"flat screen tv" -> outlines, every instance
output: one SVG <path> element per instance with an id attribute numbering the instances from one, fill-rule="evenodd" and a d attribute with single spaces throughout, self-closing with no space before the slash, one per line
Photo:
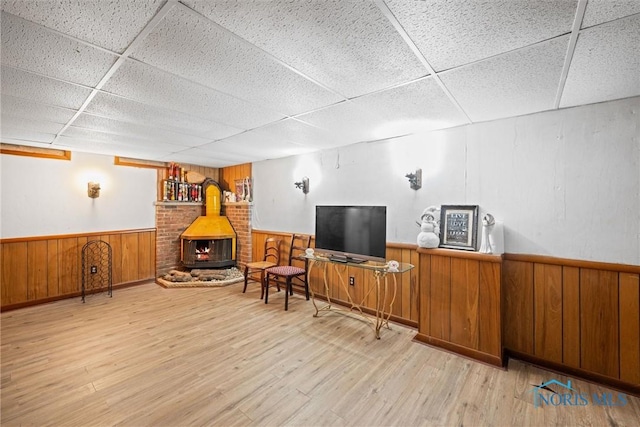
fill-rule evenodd
<path id="1" fill-rule="evenodd" d="M 348 262 L 364 262 L 369 260 L 384 262 L 386 254 L 386 206 L 325 206 L 317 205 L 316 210 L 315 235 L 315 247 L 317 252 L 329 255 L 333 260 Z"/>

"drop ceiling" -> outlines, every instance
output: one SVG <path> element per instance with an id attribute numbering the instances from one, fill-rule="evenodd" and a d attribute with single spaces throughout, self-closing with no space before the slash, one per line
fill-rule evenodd
<path id="1" fill-rule="evenodd" d="M 640 95 L 640 0 L 311 0 L 209 1 L 199 0 L 2 0 L 1 37 L 0 140 L 5 143 L 219 167 L 276 158 L 472 123 Z"/>

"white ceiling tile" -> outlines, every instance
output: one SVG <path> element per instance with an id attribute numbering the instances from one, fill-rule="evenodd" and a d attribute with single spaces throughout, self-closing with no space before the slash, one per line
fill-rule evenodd
<path id="1" fill-rule="evenodd" d="M 382 139 L 400 135 L 428 131 L 435 129 L 441 129 L 467 123 L 467 119 L 455 106 L 433 78 L 429 77 L 413 83 L 368 95 L 352 100 L 356 106 L 381 118 L 374 131 L 377 139 Z"/>
<path id="2" fill-rule="evenodd" d="M 232 154 L 256 159 L 275 158 L 300 154 L 315 150 L 314 149 L 289 141 L 264 131 L 261 128 L 230 137 L 198 148 L 207 151 L 211 150 L 227 154 Z"/>
<path id="3" fill-rule="evenodd" d="M 129 157 L 134 158 L 150 160 L 158 160 L 158 157 L 171 155 L 172 151 L 167 150 L 166 147 L 149 147 L 133 144 L 127 144 L 116 142 L 109 142 L 99 141 L 78 137 L 73 137 L 61 136 L 51 148 L 92 153 L 106 155 Z M 179 150 L 185 147 L 178 147 Z"/>
<path id="4" fill-rule="evenodd" d="M 192 148 L 178 153 L 174 153 L 161 159 L 164 161 L 172 161 L 180 163 L 193 164 L 212 167 L 222 167 L 246 163 L 250 163 L 258 158 L 246 155 L 237 155 L 228 153 L 220 150 L 219 147 L 213 148 L 210 147 L 206 150 L 199 148 Z"/>
<path id="5" fill-rule="evenodd" d="M 577 0 L 546 0 L 542 1 L 508 0 L 475 1 L 457 0 L 446 1 L 438 0 L 413 1 L 399 0 L 386 0 L 385 2 L 430 64 L 437 71 L 445 70 L 551 38 L 570 32 L 576 10 Z"/>
<path id="6" fill-rule="evenodd" d="M 564 36 L 547 42 L 479 62 L 440 74 L 442 81 L 473 121 L 482 121 L 526 114 L 554 108 L 554 102 L 568 44 L 569 36 Z"/>
<path id="7" fill-rule="evenodd" d="M 319 149 L 333 147 L 345 144 L 329 132 L 325 130 L 300 121 L 295 119 L 290 118 L 271 124 L 262 127 L 243 134 L 236 137 L 237 138 L 245 137 L 249 135 L 256 138 L 260 138 L 273 144 L 279 141 L 296 145 L 296 147 L 286 146 L 288 150 L 294 149 L 304 151 L 302 147 Z"/>
<path id="8" fill-rule="evenodd" d="M 47 121 L 38 119 L 18 117 L 12 116 L 3 110 L 0 121 L 0 127 L 10 127 L 23 129 L 41 133 L 56 134 L 63 128 L 64 124 Z"/>
<path id="9" fill-rule="evenodd" d="M 271 105 L 274 110 L 286 114 L 294 114 L 332 104 L 342 98 L 306 79 L 268 57 L 261 51 L 241 41 L 207 19 L 190 12 L 183 6 L 177 6 L 159 24 L 137 49 L 133 52 L 132 56 L 142 61 L 162 69 L 237 97 L 263 105 Z"/>
<path id="10" fill-rule="evenodd" d="M 38 102 L 38 103 L 74 109 L 79 109 L 92 91 L 86 88 L 29 73 L 12 68 L 3 66 L 1 70 L 0 91 L 5 94 Z"/>
<path id="11" fill-rule="evenodd" d="M 19 98 L 10 95 L 2 94 L 0 97 L 0 109 L 3 115 L 15 117 L 35 119 L 58 123 L 66 123 L 72 118 L 76 111 L 71 109 L 56 107 L 37 103 L 33 101 Z"/>
<path id="12" fill-rule="evenodd" d="M 155 150 L 166 153 L 181 151 L 187 148 L 181 145 L 173 144 L 145 139 L 141 139 L 133 137 L 101 132 L 92 130 L 70 126 L 59 136 L 59 144 L 70 144 L 74 141 L 82 141 L 82 144 L 78 142 L 74 142 L 76 145 L 88 144 L 109 145 L 113 145 L 130 150 L 147 151 L 153 151 Z"/>
<path id="13" fill-rule="evenodd" d="M 634 14 L 640 13 L 640 1 L 636 0 L 589 0 L 586 7 L 582 23 L 582 28 L 588 27 Z"/>
<path id="14" fill-rule="evenodd" d="M 117 52 L 123 52 L 151 19 L 165 2 L 165 0 L 123 1 L 112 0 L 106 1 L 88 0 L 2 0 L 2 9 L 15 15 L 96 45 Z"/>
<path id="15" fill-rule="evenodd" d="M 120 121 L 89 114 L 81 114 L 73 123 L 73 127 L 83 128 L 95 131 L 117 134 L 126 137 L 156 141 L 190 147 L 201 145 L 211 142 L 211 139 L 199 137 L 182 133 L 173 132 L 165 129 L 159 129 L 156 127 L 130 123 Z"/>
<path id="16" fill-rule="evenodd" d="M 375 129 L 382 119 L 376 115 L 363 110 L 350 101 L 346 101 L 329 107 L 296 117 L 297 119 L 330 132 L 337 140 L 342 145 L 359 142 L 377 140 Z"/>
<path id="17" fill-rule="evenodd" d="M 34 72 L 40 74 L 70 82 L 93 87 L 100 81 L 116 60 L 117 56 L 51 32 L 37 25 L 3 12 L 1 30 L 1 56 L 2 64 Z"/>
<path id="18" fill-rule="evenodd" d="M 46 133 L 24 128 L 10 123 L 3 123 L 0 127 L 0 137 L 4 142 L 8 142 L 8 140 L 25 141 L 48 143 L 52 142 L 55 138 L 55 134 Z"/>
<path id="19" fill-rule="evenodd" d="M 137 61 L 127 60 L 114 74 L 102 89 L 108 92 L 118 94 L 142 103 L 179 111 L 219 123 L 222 130 L 225 125 L 230 127 L 226 133 L 222 133 L 217 137 L 221 138 L 283 118 L 282 114 L 262 108 L 252 104 L 184 79 Z"/>
<path id="20" fill-rule="evenodd" d="M 428 73 L 388 20 L 371 0 L 294 2 L 282 0 L 263 2 L 212 1 L 188 0 L 185 4 L 305 74 L 348 97 L 353 97 L 416 79 Z"/>
<path id="21" fill-rule="evenodd" d="M 120 121 L 139 124 L 146 126 L 154 126 L 160 129 L 166 129 L 176 132 L 212 139 L 216 139 L 221 135 L 227 136 L 229 132 L 229 127 L 203 119 L 178 112 L 147 105 L 105 93 L 98 93 L 84 111 L 88 113 Z"/>
<path id="22" fill-rule="evenodd" d="M 640 14 L 581 31 L 579 35 L 560 104 L 563 107 L 592 103 L 640 95 Z"/>

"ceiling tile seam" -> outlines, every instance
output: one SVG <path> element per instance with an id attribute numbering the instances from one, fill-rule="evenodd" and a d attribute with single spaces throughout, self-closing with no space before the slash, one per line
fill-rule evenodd
<path id="1" fill-rule="evenodd" d="M 146 127 L 152 127 L 155 129 L 165 130 L 165 131 L 183 134 L 189 136 L 203 138 L 202 136 L 193 133 L 178 131 L 175 128 L 173 129 L 159 125 L 155 125 L 151 126 L 147 124 L 143 123 L 126 120 L 119 119 L 109 115 L 101 114 L 93 112 L 88 112 L 84 111 L 82 114 L 123 123 Z M 152 106 L 155 108 L 168 112 L 175 112 L 179 113 L 184 114 L 184 113 L 174 110 L 166 109 L 167 108 Z M 95 129 L 79 126 L 72 125 L 72 126 L 95 130 Z M 127 98 L 121 97 L 117 95 L 110 94 L 110 95 L 129 100 Z M 107 92 L 99 91 L 99 93 L 109 93 Z M 218 124 L 216 121 L 211 123 Z M 134 102 L 140 103 L 139 102 L 131 100 Z M 144 105 L 150 105 L 148 104 L 141 104 Z"/>
<path id="2" fill-rule="evenodd" d="M 62 79 L 57 77 L 51 76 L 35 71 L 22 68 L 7 64 L 0 63 L 3 67 L 10 68 L 22 72 L 44 78 L 71 85 L 79 87 L 83 89 L 93 90 L 93 86 L 88 86 L 83 84 Z M 58 107 L 61 108 L 69 108 L 67 107 Z M 13 95 L 12 96 L 18 97 L 20 96 Z"/>
<path id="3" fill-rule="evenodd" d="M 630 14 L 606 21 L 602 22 L 592 25 L 580 28 L 580 31 L 587 30 L 597 27 L 607 25 L 617 21 L 623 20 L 640 15 L 640 11 L 636 13 Z"/>
<path id="4" fill-rule="evenodd" d="M 327 91 L 343 99 L 348 99 L 345 95 L 330 87 L 324 84 L 312 77 L 302 72 L 265 50 L 252 43 L 218 23 L 183 4 L 184 3 L 177 3 L 187 11 L 195 16 L 205 19 L 232 36 L 234 38 L 249 47 L 260 52 L 272 61 L 282 66 Z"/>
<path id="5" fill-rule="evenodd" d="M 11 142 L 6 142 L 9 141 L 15 141 L 19 143 L 19 145 L 23 143 L 33 144 L 37 144 L 42 145 L 42 148 L 51 148 L 50 146 L 51 142 L 45 142 L 35 141 L 32 139 L 26 139 L 11 137 L 7 137 L 9 138 L 1 138 L 0 143 L 9 144 L 16 144 Z M 53 134 L 49 134 L 47 135 L 52 135 L 53 137 Z"/>
<path id="6" fill-rule="evenodd" d="M 86 46 L 93 48 L 102 52 L 116 56 L 122 55 L 121 53 L 113 51 L 108 49 L 71 35 L 52 28 L 47 27 L 38 23 L 26 19 L 3 10 L 2 13 L 5 13 L 20 20 L 28 23 L 38 27 L 45 31 L 62 37 L 73 41 Z"/>
<path id="7" fill-rule="evenodd" d="M 133 57 L 129 57 L 128 60 L 139 63 L 175 78 L 182 80 L 206 89 L 211 90 L 216 92 L 262 109 L 286 117 L 290 117 L 290 115 L 276 110 L 272 108 L 248 99 L 242 98 L 238 96 L 218 89 L 174 73 L 145 62 Z M 105 92 L 113 95 L 120 96 L 109 92 Z M 229 124 L 221 123 L 230 126 Z M 203 119 L 210 120 L 203 117 Z"/>
<path id="8" fill-rule="evenodd" d="M 56 143 L 65 130 L 80 116 L 99 91 L 108 81 L 126 60 L 133 50 L 158 24 L 169 12 L 177 3 L 177 0 L 168 0 L 151 20 L 145 26 L 110 68 L 98 83 L 83 103 L 80 108 L 61 130 L 57 134 L 52 144 Z"/>
<path id="9" fill-rule="evenodd" d="M 195 114 L 182 111 L 154 104 L 145 102 L 122 95 L 100 89 L 97 92 L 129 101 L 134 103 L 172 113 L 177 113 L 209 122 L 213 125 L 218 125 L 227 126 L 244 131 L 252 129 L 245 129 L 237 127 L 237 126 L 215 120 Z M 89 113 L 85 112 L 87 114 L 127 123 L 137 123 L 135 122 L 125 121 L 111 116 L 90 112 Z M 195 136 L 199 135 L 189 134 Z M 165 128 L 167 130 L 171 130 L 166 128 Z"/>
<path id="10" fill-rule="evenodd" d="M 367 96 L 379 94 L 384 92 L 393 90 L 416 83 L 421 81 L 426 80 L 435 76 L 435 74 L 428 74 L 423 76 L 413 79 L 409 81 L 399 83 L 380 89 L 359 95 L 354 96 L 348 99 L 348 101 L 353 101 Z"/>
<path id="11" fill-rule="evenodd" d="M 521 51 L 525 51 L 529 49 L 535 48 L 554 41 L 571 35 L 571 31 L 561 34 L 555 36 L 550 38 L 538 41 L 530 44 L 493 55 L 454 67 L 438 71 L 436 75 L 443 75 L 455 71 L 463 69 L 482 63 L 486 61 L 497 59 Z"/>
<path id="12" fill-rule="evenodd" d="M 569 41 L 557 90 L 554 103 L 554 109 L 558 109 L 561 101 L 572 60 L 575 50 L 580 29 L 585 13 L 587 2 L 587 0 L 579 0 L 576 10 Z"/>
<path id="13" fill-rule="evenodd" d="M 417 58 L 434 78 L 434 80 L 457 110 L 464 116 L 468 123 L 473 123 L 470 117 L 462 107 L 457 100 L 442 81 L 436 72 L 414 42 L 396 17 L 383 0 L 375 0 L 376 4 L 383 14 L 389 21 Z"/>

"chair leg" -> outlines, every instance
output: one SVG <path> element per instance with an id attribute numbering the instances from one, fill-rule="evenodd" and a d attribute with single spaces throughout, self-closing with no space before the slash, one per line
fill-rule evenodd
<path id="1" fill-rule="evenodd" d="M 269 284 L 269 275 L 267 272 L 264 284 L 264 299 L 266 305 L 268 302 Z"/>
<path id="2" fill-rule="evenodd" d="M 291 277 L 287 277 L 286 283 L 285 296 L 285 311 L 288 311 L 288 304 L 289 294 L 289 290 L 290 288 L 292 292 L 291 279 Z"/>
<path id="3" fill-rule="evenodd" d="M 245 293 L 247 288 L 248 274 L 248 272 L 249 268 L 245 266 L 244 275 L 244 284 L 243 293 Z"/>
<path id="4" fill-rule="evenodd" d="M 305 290 L 306 300 L 308 301 L 310 298 L 309 292 L 309 288 L 308 281 L 306 273 L 305 272 L 304 280 Z"/>
<path id="5" fill-rule="evenodd" d="M 265 288 L 265 273 L 263 269 L 261 272 L 260 285 L 261 283 L 261 297 L 259 298 L 263 299 L 264 298 Z"/>

